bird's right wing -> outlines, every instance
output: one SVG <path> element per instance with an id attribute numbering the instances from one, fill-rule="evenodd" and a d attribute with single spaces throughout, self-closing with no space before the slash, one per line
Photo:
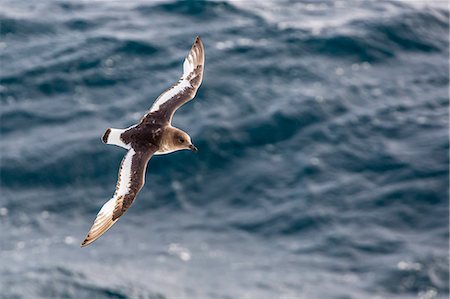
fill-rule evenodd
<path id="1" fill-rule="evenodd" d="M 147 150 L 136 151 L 131 147 L 123 159 L 120 168 L 115 192 L 112 198 L 102 206 L 86 238 L 81 245 L 83 247 L 88 245 L 95 241 L 117 222 L 120 216 L 122 216 L 132 203 L 144 184 L 146 167 L 149 160 L 157 149 L 155 146 Z"/>

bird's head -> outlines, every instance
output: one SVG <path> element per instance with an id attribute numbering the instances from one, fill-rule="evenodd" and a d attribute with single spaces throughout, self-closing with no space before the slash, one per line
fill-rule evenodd
<path id="1" fill-rule="evenodd" d="M 190 150 L 197 153 L 198 149 L 192 144 L 191 137 L 185 132 L 177 128 L 172 127 L 168 135 L 169 139 L 167 143 L 169 144 L 167 144 L 171 150 L 181 150 L 185 149 Z"/>

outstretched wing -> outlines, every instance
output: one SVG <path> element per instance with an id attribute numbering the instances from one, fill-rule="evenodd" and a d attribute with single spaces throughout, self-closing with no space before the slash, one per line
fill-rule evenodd
<path id="1" fill-rule="evenodd" d="M 86 238 L 81 245 L 83 247 L 92 243 L 107 231 L 113 224 L 117 222 L 120 216 L 122 216 L 131 205 L 133 201 L 144 184 L 146 167 L 149 160 L 157 149 L 152 147 L 151 149 L 135 151 L 132 147 L 127 153 L 123 159 L 119 170 L 118 179 L 114 196 L 102 206 Z"/>
<path id="2" fill-rule="evenodd" d="M 145 121 L 150 114 L 156 113 L 164 119 L 170 122 L 175 111 L 184 104 L 194 98 L 199 87 L 202 81 L 203 75 L 205 57 L 203 44 L 199 36 L 197 36 L 193 45 L 183 63 L 183 74 L 177 83 L 160 95 L 155 101 L 147 114 L 143 117 L 142 121 Z"/>

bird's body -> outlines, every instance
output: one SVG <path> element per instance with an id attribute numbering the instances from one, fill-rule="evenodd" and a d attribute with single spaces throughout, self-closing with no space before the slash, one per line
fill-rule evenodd
<path id="1" fill-rule="evenodd" d="M 144 184 L 147 164 L 153 155 L 166 154 L 176 151 L 185 149 L 197 151 L 188 134 L 181 130 L 172 126 L 171 121 L 176 110 L 194 97 L 202 81 L 204 65 L 204 47 L 199 37 L 197 37 L 183 64 L 183 74 L 178 82 L 159 96 L 150 109 L 138 123 L 126 129 L 107 129 L 102 138 L 103 143 L 120 146 L 128 150 L 121 163 L 115 192 L 113 196 L 100 210 L 86 238 L 80 246 L 86 246 L 93 242 L 109 229 L 130 206 Z"/>

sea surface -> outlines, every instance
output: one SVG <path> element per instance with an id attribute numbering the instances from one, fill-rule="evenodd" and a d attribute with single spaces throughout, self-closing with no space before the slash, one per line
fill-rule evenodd
<path id="1" fill-rule="evenodd" d="M 138 1 L 50 1 L 0 0 L 0 125 L 0 299 L 56 298 L 253 299 L 347 298 L 364 299 L 418 298 L 422 299 L 449 298 L 449 137 L 449 13 L 447 1 Z M 79 248 L 100 207 L 113 195 L 123 149 L 102 144 L 100 138 L 107 127 L 124 128 L 136 123 L 160 93 L 180 78 L 182 62 L 196 35 L 200 35 L 206 47 L 205 79 L 195 99 L 177 111 L 173 124 L 189 132 L 200 151 L 196 154 L 185 151 L 152 158 L 148 166 L 146 184 L 131 208 L 111 230 L 87 248 Z"/>

